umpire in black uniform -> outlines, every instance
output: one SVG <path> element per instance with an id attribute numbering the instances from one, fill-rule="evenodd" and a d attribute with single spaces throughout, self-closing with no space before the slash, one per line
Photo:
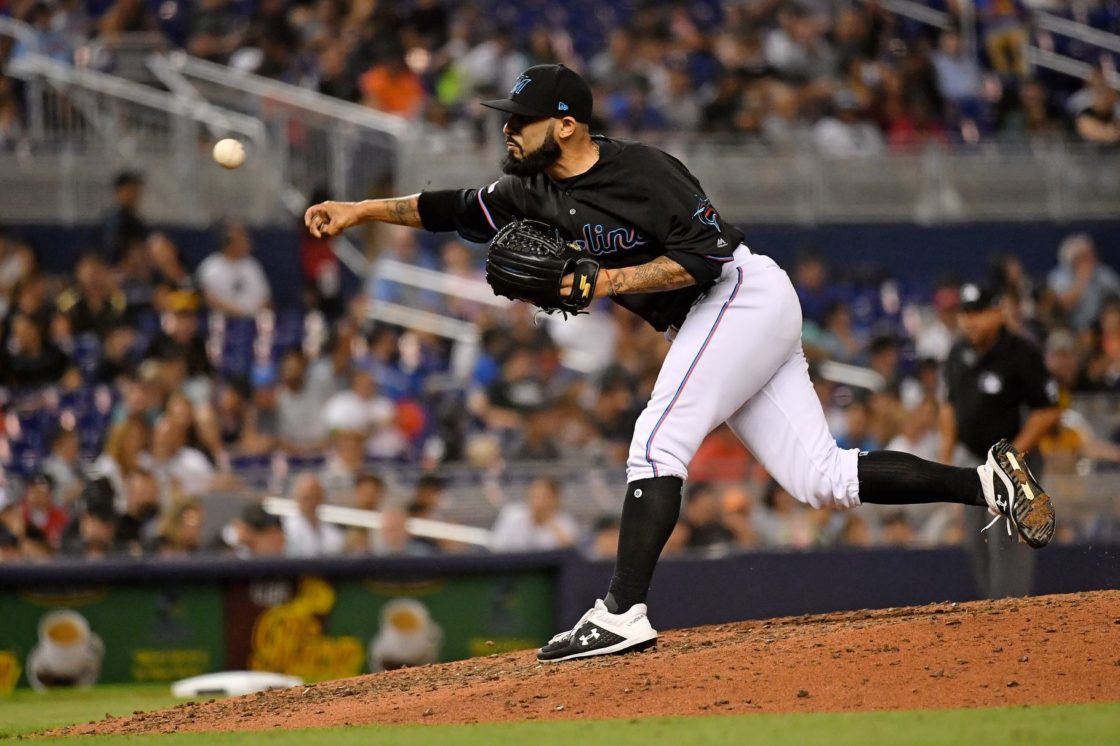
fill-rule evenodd
<path id="1" fill-rule="evenodd" d="M 1005 437 L 1021 452 L 1031 451 L 1057 422 L 1060 414 L 1057 383 L 1049 378 L 1041 353 L 1034 344 L 1006 329 L 999 287 L 966 283 L 961 290 L 960 325 L 962 338 L 954 345 L 945 364 L 946 399 L 941 412 L 941 461 L 952 464 L 958 443 L 964 447 L 968 466 L 983 463 L 990 443 Z M 981 597 L 992 598 L 1027 595 L 1032 587 L 1034 557 L 1030 549 L 999 529 L 980 532 L 987 520 L 984 510 L 966 507 L 964 530 Z M 1039 476 L 1041 462 L 1034 453 L 1027 458 L 1028 468 Z"/>

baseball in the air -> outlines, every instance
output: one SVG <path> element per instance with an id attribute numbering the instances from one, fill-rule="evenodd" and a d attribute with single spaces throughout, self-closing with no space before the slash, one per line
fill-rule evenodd
<path id="1" fill-rule="evenodd" d="M 241 166 L 246 160 L 246 153 L 244 147 L 240 141 L 230 138 L 220 140 L 216 143 L 213 149 L 213 157 L 216 162 L 223 167 L 229 169 L 235 169 Z"/>

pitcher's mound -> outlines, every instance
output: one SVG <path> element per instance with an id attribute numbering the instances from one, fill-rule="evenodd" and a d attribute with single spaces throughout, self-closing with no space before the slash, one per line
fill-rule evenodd
<path id="1" fill-rule="evenodd" d="M 362 677 L 207 703 L 184 704 L 171 709 L 68 728 L 55 734 L 131 734 L 165 732 L 287 729 L 378 723 L 459 723 L 572 718 L 618 718 L 722 713 L 942 708 L 1120 700 L 1120 590 L 1068 595 L 806 616 L 730 624 L 663 633 L 656 648 L 644 653 L 545 665 L 536 663 L 532 650 Z"/>

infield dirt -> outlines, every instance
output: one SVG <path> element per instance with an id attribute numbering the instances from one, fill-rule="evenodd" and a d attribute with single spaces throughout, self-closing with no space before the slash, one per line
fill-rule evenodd
<path id="1" fill-rule="evenodd" d="M 225 700 L 196 703 L 54 731 L 52 735 L 125 734 L 286 729 L 381 723 L 458 723 L 736 713 L 943 708 L 1120 701 L 1120 590 L 1078 594 L 806 616 L 728 624 L 662 633 L 657 647 L 644 653 L 546 665 L 536 663 L 532 650 L 360 677 Z"/>

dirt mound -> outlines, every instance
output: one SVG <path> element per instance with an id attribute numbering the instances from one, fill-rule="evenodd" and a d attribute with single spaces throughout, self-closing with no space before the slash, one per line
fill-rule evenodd
<path id="1" fill-rule="evenodd" d="M 205 703 L 184 704 L 171 709 L 68 728 L 54 734 L 132 734 L 181 731 L 267 730 L 377 723 L 465 723 L 519 720 L 628 717 L 720 713 L 939 708 L 1120 700 L 1120 591 L 806 616 L 723 625 L 664 633 L 655 649 L 644 653 L 547 665 L 537 664 L 530 650 Z"/>

